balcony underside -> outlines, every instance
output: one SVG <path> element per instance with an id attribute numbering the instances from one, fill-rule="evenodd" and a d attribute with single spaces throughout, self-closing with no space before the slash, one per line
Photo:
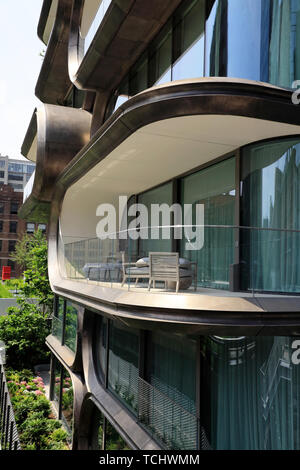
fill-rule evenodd
<path id="1" fill-rule="evenodd" d="M 39 109 L 35 110 L 32 117 L 23 143 L 21 151 L 24 156 L 32 161 L 36 162 L 36 169 L 31 191 L 24 203 L 19 212 L 19 216 L 24 219 L 40 222 L 47 222 L 49 218 L 54 185 L 56 178 L 67 164 L 74 156 L 82 146 L 86 144 L 89 138 L 89 133 L 91 118 L 90 114 L 83 110 L 51 105 L 42 105 Z"/>

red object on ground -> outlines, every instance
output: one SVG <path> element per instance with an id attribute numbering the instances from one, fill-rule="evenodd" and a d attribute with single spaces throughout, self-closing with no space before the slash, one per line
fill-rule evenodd
<path id="1" fill-rule="evenodd" d="M 2 280 L 9 280 L 11 277 L 11 267 L 9 266 L 3 266 L 2 269 Z"/>

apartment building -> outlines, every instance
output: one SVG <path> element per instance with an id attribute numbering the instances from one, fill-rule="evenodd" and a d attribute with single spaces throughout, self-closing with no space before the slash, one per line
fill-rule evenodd
<path id="1" fill-rule="evenodd" d="M 35 164 L 18 159 L 11 158 L 7 156 L 2 156 L 0 153 L 0 184 L 10 185 L 16 192 L 23 192 L 24 189 L 35 169 Z"/>
<path id="2" fill-rule="evenodd" d="M 35 92 L 43 104 L 33 112 L 21 153 L 36 164 L 36 171 L 20 214 L 36 222 L 41 217 L 49 223 L 49 276 L 55 299 L 52 334 L 46 340 L 51 353 L 51 398 L 69 429 L 74 449 L 283 449 L 300 449 L 299 402 L 300 371 L 297 356 L 300 327 L 300 110 L 295 99 L 295 81 L 300 80 L 300 0 L 44 0 L 37 33 L 47 47 Z M 160 212 L 144 221 L 155 205 L 170 209 L 169 214 Z"/>

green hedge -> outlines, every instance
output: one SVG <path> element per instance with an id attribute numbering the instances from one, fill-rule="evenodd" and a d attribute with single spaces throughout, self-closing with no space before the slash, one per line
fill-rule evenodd
<path id="1" fill-rule="evenodd" d="M 22 450 L 69 450 L 67 442 L 68 434 L 62 427 L 60 422 L 55 419 L 51 411 L 51 406 L 44 393 L 44 384 L 42 379 L 37 376 L 35 377 L 30 370 L 17 371 L 12 369 L 6 369 L 6 374 L 7 382 L 20 439 Z"/>

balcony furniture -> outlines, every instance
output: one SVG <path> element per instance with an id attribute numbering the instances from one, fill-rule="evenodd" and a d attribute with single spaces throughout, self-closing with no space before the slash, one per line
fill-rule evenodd
<path id="1" fill-rule="evenodd" d="M 82 269 L 87 279 L 92 280 L 98 281 L 111 282 L 112 280 L 119 281 L 121 276 L 122 269 L 122 265 L 121 260 L 115 259 L 108 257 L 107 262 L 103 263 L 86 263 Z"/>
<path id="2" fill-rule="evenodd" d="M 123 287 L 126 280 L 131 278 L 135 278 L 136 279 L 135 284 L 136 286 L 139 280 L 140 279 L 144 279 L 149 278 L 149 267 L 146 261 L 142 261 L 143 259 L 141 259 L 134 263 L 132 262 L 127 262 L 126 259 L 126 255 L 123 251 L 122 256 L 122 271 L 123 277 L 121 287 Z M 144 258 L 144 260 L 146 260 L 146 258 Z"/>
<path id="3" fill-rule="evenodd" d="M 190 286 L 195 275 L 192 269 L 190 269 L 191 263 L 190 261 L 186 260 L 180 263 L 179 254 L 170 252 L 149 252 L 149 282 L 148 289 L 150 292 L 152 281 L 155 287 L 155 281 L 163 281 L 166 287 L 174 286 L 177 294 L 180 287 L 186 289 Z"/>

